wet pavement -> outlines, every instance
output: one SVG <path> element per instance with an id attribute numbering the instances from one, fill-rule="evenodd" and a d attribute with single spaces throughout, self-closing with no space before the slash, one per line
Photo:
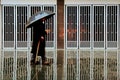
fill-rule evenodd
<path id="1" fill-rule="evenodd" d="M 3 50 L 5 51 L 1 51 L 1 55 L 0 76 L 0 80 L 120 80 L 120 58 L 119 60 L 120 55 L 120 51 L 118 50 L 67 50 L 63 51 L 64 53 L 63 58 L 59 59 L 57 59 L 60 57 L 56 55 L 57 51 L 55 50 L 50 50 L 46 51 L 47 59 L 50 62 L 54 62 L 49 66 L 41 65 L 30 65 L 30 55 L 28 50 L 21 50 L 15 51 L 9 50 Z M 63 60 L 63 63 L 61 63 L 58 60 Z"/>

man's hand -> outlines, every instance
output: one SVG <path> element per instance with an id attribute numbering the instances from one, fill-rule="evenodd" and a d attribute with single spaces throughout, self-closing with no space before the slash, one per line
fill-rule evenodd
<path id="1" fill-rule="evenodd" d="M 47 34 L 50 33 L 50 29 L 46 29 L 45 31 Z"/>
<path id="2" fill-rule="evenodd" d="M 43 35 L 42 37 L 41 35 L 41 39 L 44 39 Z"/>

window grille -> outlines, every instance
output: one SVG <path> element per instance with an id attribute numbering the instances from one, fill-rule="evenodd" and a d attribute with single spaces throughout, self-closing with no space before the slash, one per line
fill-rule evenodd
<path id="1" fill-rule="evenodd" d="M 104 26 L 105 28 L 104 24 L 105 26 L 104 20 L 105 22 L 104 17 L 105 19 L 104 14 L 105 14 L 104 11 L 104 6 L 94 6 L 94 47 L 104 47 L 104 35 L 105 37 L 104 30 Z"/>
<path id="2" fill-rule="evenodd" d="M 17 32 L 16 35 L 17 33 L 17 47 L 27 47 L 27 31 L 25 25 L 27 21 L 27 7 L 23 6 L 17 6 L 17 16 L 16 14 L 17 18 L 16 16 L 17 20 L 16 24 L 17 23 L 16 27 L 17 29 L 16 28 Z"/>
<path id="3" fill-rule="evenodd" d="M 90 47 L 90 6 L 80 6 L 80 19 L 79 17 L 80 21 L 79 25 L 80 23 L 79 28 L 80 34 L 79 32 L 80 36 L 79 34 L 80 38 L 80 47 Z"/>
<path id="4" fill-rule="evenodd" d="M 117 24 L 117 16 L 118 18 L 117 14 L 118 16 L 117 10 L 117 6 L 107 6 L 107 38 L 108 44 L 107 42 L 107 47 L 117 47 L 117 37 L 118 33 L 117 35 L 117 28 L 118 30 L 117 26 L 118 22 Z"/>
<path id="5" fill-rule="evenodd" d="M 66 30 L 67 34 L 67 47 L 77 47 L 77 6 L 68 6 L 67 9 L 67 16 L 66 14 L 67 22 L 67 32 Z"/>
<path id="6" fill-rule="evenodd" d="M 4 9 L 3 14 L 4 14 L 3 18 L 4 16 L 3 21 L 3 29 L 4 33 L 3 31 L 4 35 L 3 33 L 4 37 L 3 35 L 4 42 L 3 46 L 6 47 L 14 47 L 14 39 L 15 41 L 14 36 L 15 38 L 14 32 L 15 34 L 14 29 L 14 18 L 15 20 L 14 13 L 14 7 L 12 6 L 4 6 L 3 9 L 4 7 L 3 11 Z"/>

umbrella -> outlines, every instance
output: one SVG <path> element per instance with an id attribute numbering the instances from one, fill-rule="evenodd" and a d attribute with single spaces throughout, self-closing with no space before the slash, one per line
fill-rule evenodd
<path id="1" fill-rule="evenodd" d="M 29 19 L 26 25 L 26 28 L 29 28 L 33 26 L 36 22 L 40 21 L 45 20 L 53 16 L 55 13 L 54 13 L 50 11 L 40 11 L 38 12 L 29 18 Z"/>

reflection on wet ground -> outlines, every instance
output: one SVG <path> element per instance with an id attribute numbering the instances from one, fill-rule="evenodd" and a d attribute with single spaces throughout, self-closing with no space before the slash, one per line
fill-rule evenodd
<path id="1" fill-rule="evenodd" d="M 57 64 L 57 58 L 60 58 L 58 57 L 57 56 L 56 51 L 46 51 L 47 59 L 49 62 L 53 62 L 54 63 L 49 66 L 39 65 L 30 65 L 30 55 L 28 55 L 29 51 L 24 51 L 20 50 L 22 51 L 1 51 L 1 55 L 0 76 L 0 80 L 120 80 L 120 58 L 119 60 L 120 54 L 118 50 L 111 50 L 106 51 L 102 50 L 98 51 L 99 50 L 94 51 L 88 50 L 65 50 L 63 60 L 64 58 L 64 63 L 62 64 Z"/>

